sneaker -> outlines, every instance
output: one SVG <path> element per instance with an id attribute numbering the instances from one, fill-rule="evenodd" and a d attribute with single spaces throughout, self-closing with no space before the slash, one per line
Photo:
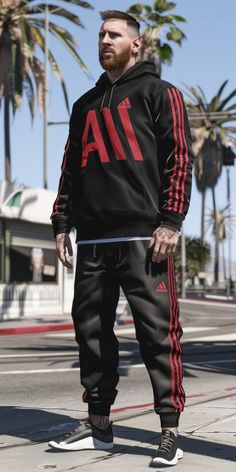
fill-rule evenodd
<path id="1" fill-rule="evenodd" d="M 113 441 L 112 422 L 106 430 L 102 430 L 94 426 L 87 420 L 81 420 L 78 427 L 55 440 L 50 441 L 48 445 L 53 448 L 64 450 L 71 450 L 75 451 L 78 450 L 91 449 L 102 450 L 111 449 L 113 446 Z"/>
<path id="2" fill-rule="evenodd" d="M 155 466 L 159 464 L 163 464 L 169 466 L 178 464 L 178 459 L 183 458 L 183 451 L 181 447 L 179 437 L 174 434 L 171 430 L 165 429 L 162 433 L 161 441 L 156 454 L 153 458 L 150 464 Z"/>

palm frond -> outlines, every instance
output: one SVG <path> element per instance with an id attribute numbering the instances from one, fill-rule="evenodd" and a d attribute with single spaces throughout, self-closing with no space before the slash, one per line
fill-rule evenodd
<path id="1" fill-rule="evenodd" d="M 173 51 L 171 47 L 166 43 L 163 44 L 157 48 L 161 62 L 165 63 L 169 63 L 170 64 L 172 60 L 173 56 Z"/>
<path id="2" fill-rule="evenodd" d="M 204 102 L 204 106 L 206 107 L 207 101 L 206 95 L 205 95 L 204 91 L 201 86 L 197 85 L 199 86 L 197 86 L 202 96 Z"/>
<path id="3" fill-rule="evenodd" d="M 71 33 L 66 29 L 61 26 L 51 21 L 49 23 L 49 31 L 52 32 L 51 29 L 51 28 L 55 29 L 58 33 L 59 34 L 63 34 L 65 38 L 69 41 L 75 46 L 77 46 L 77 43 Z M 35 19 L 31 21 L 30 22 L 31 27 L 34 27 L 42 29 L 43 32 L 45 24 L 44 20 L 40 19 Z"/>
<path id="4" fill-rule="evenodd" d="M 155 0 L 154 3 L 153 8 L 160 13 L 163 13 L 170 10 L 174 9 L 176 7 L 176 3 L 170 2 L 163 0 Z"/>
<path id="5" fill-rule="evenodd" d="M 24 86 L 25 88 L 26 94 L 31 116 L 32 121 L 34 117 L 35 99 L 35 95 L 34 90 L 33 83 L 31 79 L 30 74 L 26 74 Z"/>
<path id="6" fill-rule="evenodd" d="M 195 106 L 197 105 L 199 106 L 199 110 L 204 111 L 204 112 L 207 111 L 206 103 L 205 102 L 204 97 L 200 88 L 199 87 L 197 88 L 192 87 L 185 84 L 183 85 L 186 87 L 188 96 L 189 96 L 192 101 L 195 100 L 195 104 L 193 101 L 193 105 Z"/>
<path id="7" fill-rule="evenodd" d="M 83 28 L 84 28 L 84 26 L 79 17 L 66 9 L 59 7 L 54 6 L 56 5 L 48 4 L 48 12 L 56 16 L 60 16 L 70 21 L 74 24 Z M 41 4 L 34 7 L 30 8 L 25 16 L 26 16 L 27 19 L 28 14 L 30 16 L 36 14 L 43 13 L 45 10 L 45 4 Z"/>
<path id="8" fill-rule="evenodd" d="M 225 80 L 219 89 L 217 93 L 218 98 L 220 99 L 221 96 L 224 89 L 228 82 L 228 78 L 227 80 Z"/>
<path id="9" fill-rule="evenodd" d="M 31 68 L 34 79 L 36 84 L 37 92 L 37 97 L 39 109 L 42 113 L 43 112 L 44 106 L 44 67 L 40 60 L 34 56 L 32 60 Z"/>
<path id="10" fill-rule="evenodd" d="M 49 25 L 49 31 L 65 46 L 74 57 L 79 64 L 83 71 L 88 75 L 89 75 L 89 71 L 86 65 L 79 55 L 76 50 L 66 37 L 68 36 L 63 33 L 65 32 L 61 32 L 58 28 L 53 26 L 51 22 Z"/>
<path id="11" fill-rule="evenodd" d="M 235 96 L 236 96 L 236 89 L 234 90 L 222 101 L 221 102 L 218 108 L 218 112 L 219 111 L 223 110 L 226 104 Z"/>
<path id="12" fill-rule="evenodd" d="M 60 82 L 62 87 L 64 97 L 66 106 L 68 113 L 70 113 L 70 109 L 69 105 L 68 96 L 66 88 L 65 82 L 60 69 L 50 49 L 48 51 L 50 65 L 54 73 Z M 37 43 L 44 53 L 45 49 L 45 39 L 41 32 L 38 28 L 32 28 L 32 33 L 34 36 Z"/>
<path id="13" fill-rule="evenodd" d="M 179 28 L 172 26 L 171 26 L 168 33 L 167 34 L 167 39 L 170 39 L 168 40 L 173 41 L 181 46 L 183 39 L 187 38 L 186 37 L 182 30 L 179 29 Z"/>
<path id="14" fill-rule="evenodd" d="M 70 3 L 70 4 L 79 6 L 83 8 L 90 9 L 94 9 L 94 7 L 89 3 L 85 1 L 77 0 L 59 0 L 57 1 L 61 1 L 65 3 Z"/>
<path id="15" fill-rule="evenodd" d="M 13 44 L 12 47 L 12 52 L 13 74 L 13 89 L 14 87 L 13 94 L 13 113 L 15 113 L 16 109 L 21 105 L 23 92 L 24 72 L 22 66 L 22 57 L 21 50 L 19 42 L 18 44 Z"/>
<path id="16" fill-rule="evenodd" d="M 19 21 L 19 27 L 21 34 L 21 45 L 22 55 L 26 58 L 32 58 L 34 51 L 34 47 L 31 40 L 30 34 L 30 30 L 29 26 L 25 20 L 24 18 L 20 18 Z"/>

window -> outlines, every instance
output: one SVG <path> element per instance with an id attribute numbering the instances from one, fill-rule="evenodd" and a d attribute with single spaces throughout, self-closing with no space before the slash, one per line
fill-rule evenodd
<path id="1" fill-rule="evenodd" d="M 10 250 L 10 282 L 28 282 L 41 283 L 48 282 L 57 283 L 57 259 L 55 249 L 35 248 L 16 246 L 12 246 Z"/>
<path id="2" fill-rule="evenodd" d="M 13 195 L 9 199 L 6 203 L 7 206 L 15 207 L 19 207 L 18 208 L 22 205 L 21 204 L 22 191 L 19 191 L 17 192 Z"/>

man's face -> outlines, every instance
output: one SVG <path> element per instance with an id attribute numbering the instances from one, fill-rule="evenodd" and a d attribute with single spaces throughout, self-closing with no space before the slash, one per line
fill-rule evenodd
<path id="1" fill-rule="evenodd" d="M 126 21 L 117 19 L 112 20 L 106 20 L 103 24 L 100 30 L 99 35 L 99 60 L 101 64 L 104 69 L 109 71 L 116 70 L 123 68 L 129 61 L 132 55 L 131 50 L 132 50 L 133 42 L 135 36 L 130 28 L 127 27 Z"/>

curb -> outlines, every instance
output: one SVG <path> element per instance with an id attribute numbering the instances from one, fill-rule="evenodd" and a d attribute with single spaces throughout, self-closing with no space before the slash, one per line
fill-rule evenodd
<path id="1" fill-rule="evenodd" d="M 39 333 L 54 332 L 68 330 L 74 330 L 74 325 L 71 323 L 66 323 L 58 325 L 54 324 L 49 325 L 31 326 L 27 326 L 8 328 L 0 328 L 0 336 L 18 335 L 33 334 Z M 131 317 L 130 319 L 122 320 L 118 321 L 117 327 L 118 326 L 120 326 L 124 325 L 133 324 L 133 320 Z"/>
<path id="2" fill-rule="evenodd" d="M 25 326 L 19 327 L 21 326 L 10 328 L 0 328 L 0 336 L 20 335 L 41 333 L 62 331 L 67 330 L 74 330 L 74 326 L 71 322 L 58 325 L 54 324 L 35 326 Z M 212 300 L 207 300 L 185 299 L 179 298 L 179 302 L 183 303 L 183 304 L 187 303 L 199 305 L 218 306 L 230 308 L 236 309 L 236 302 L 229 302 Z M 117 321 L 117 326 L 133 324 L 133 318 L 128 318 L 123 320 L 121 319 Z"/>

